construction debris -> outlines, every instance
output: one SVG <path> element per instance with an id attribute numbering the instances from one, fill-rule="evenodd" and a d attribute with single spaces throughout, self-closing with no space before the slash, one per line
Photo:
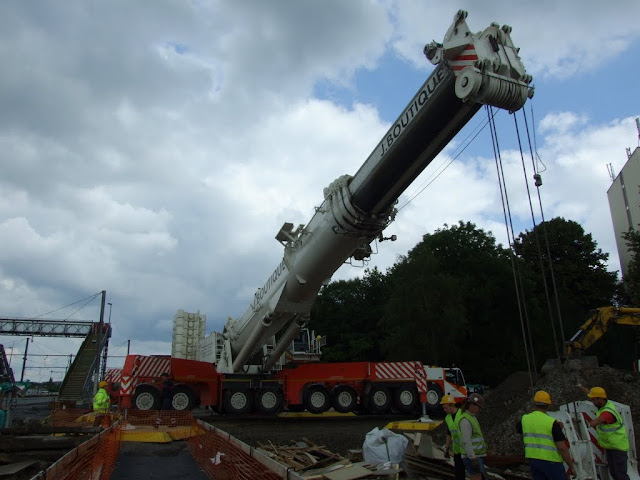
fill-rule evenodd
<path id="1" fill-rule="evenodd" d="M 316 469 L 322 467 L 329 467 L 337 464 L 344 465 L 351 462 L 338 454 L 332 453 L 323 446 L 317 445 L 305 438 L 300 442 L 295 442 L 291 445 L 277 446 L 270 442 L 267 444 L 259 443 L 259 448 L 269 457 L 283 464 L 290 466 L 297 472 L 304 472 L 310 469 Z"/>
<path id="2" fill-rule="evenodd" d="M 306 480 L 347 480 L 364 478 L 368 479 L 395 478 L 403 469 L 397 464 L 382 464 L 374 465 L 363 462 L 353 463 L 348 459 L 329 451 L 323 446 L 318 446 L 304 437 L 303 441 L 297 442 L 292 442 L 292 445 L 277 446 L 272 443 L 267 444 L 259 443 L 259 449 L 266 455 L 274 460 L 291 467 Z"/>

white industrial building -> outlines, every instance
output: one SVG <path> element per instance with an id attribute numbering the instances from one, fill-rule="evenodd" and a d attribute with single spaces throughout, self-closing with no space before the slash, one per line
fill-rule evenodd
<path id="1" fill-rule="evenodd" d="M 627 149 L 628 160 L 618 175 L 614 177 L 613 173 L 610 169 L 613 181 L 607 193 L 619 257 L 623 277 L 628 268 L 632 256 L 622 235 L 631 229 L 637 230 L 640 226 L 640 146 L 631 153 L 631 149 Z M 636 119 L 638 130 L 640 138 L 640 121 Z"/>

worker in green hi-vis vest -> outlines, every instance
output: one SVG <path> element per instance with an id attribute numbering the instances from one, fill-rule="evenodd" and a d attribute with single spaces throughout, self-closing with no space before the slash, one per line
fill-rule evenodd
<path id="1" fill-rule="evenodd" d="M 629 480 L 629 476 L 627 472 L 627 460 L 629 448 L 629 442 L 625 425 L 621 416 L 613 404 L 607 397 L 605 390 L 601 387 L 594 387 L 589 390 L 585 387 L 579 384 L 577 386 L 581 389 L 598 409 L 596 418 L 589 421 L 589 426 L 595 428 L 598 435 L 598 443 L 605 451 L 610 474 L 613 480 Z"/>
<path id="2" fill-rule="evenodd" d="M 93 410 L 96 414 L 94 420 L 94 426 L 102 425 L 109 422 L 110 397 L 105 388 L 109 384 L 104 380 L 99 382 L 98 387 L 99 387 L 93 399 Z"/>
<path id="3" fill-rule="evenodd" d="M 446 440 L 444 448 L 445 458 L 449 458 L 449 452 L 453 453 L 455 480 L 466 480 L 465 467 L 462 461 L 462 455 L 463 450 L 461 436 L 456 424 L 462 412 L 458 407 L 452 395 L 444 395 L 440 402 L 446 415 L 445 422 L 447 429 Z"/>
<path id="4" fill-rule="evenodd" d="M 566 475 L 564 463 L 568 465 L 571 476 L 576 476 L 575 466 L 566 443 L 566 439 L 561 424 L 546 413 L 551 405 L 551 398 L 548 392 L 540 390 L 534 396 L 534 410 L 522 416 L 521 422 L 516 425 L 516 430 L 522 435 L 525 449 L 525 456 L 529 461 L 530 472 L 533 480 L 566 480 Z"/>
<path id="5" fill-rule="evenodd" d="M 476 417 L 484 403 L 484 399 L 480 394 L 472 393 L 467 399 L 462 412 L 454 424 L 460 431 L 462 446 L 463 447 L 462 458 L 463 463 L 472 480 L 481 480 L 486 473 L 484 462 L 487 451 L 487 445 L 484 438 L 478 421 Z"/>

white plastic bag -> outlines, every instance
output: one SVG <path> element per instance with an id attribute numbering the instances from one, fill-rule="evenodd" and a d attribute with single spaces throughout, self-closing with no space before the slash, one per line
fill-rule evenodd
<path id="1" fill-rule="evenodd" d="M 363 445 L 363 460 L 367 463 L 372 464 L 387 463 L 385 462 L 399 463 L 403 461 L 405 450 L 408 444 L 408 439 L 404 436 L 393 432 L 386 428 L 380 429 L 376 427 L 366 435 Z"/>

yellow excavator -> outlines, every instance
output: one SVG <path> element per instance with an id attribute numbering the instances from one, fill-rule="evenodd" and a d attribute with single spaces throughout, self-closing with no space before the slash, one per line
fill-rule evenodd
<path id="1" fill-rule="evenodd" d="M 607 306 L 592 310 L 589 317 L 580 328 L 566 344 L 565 348 L 565 352 L 568 358 L 578 355 L 586 350 L 603 336 L 613 324 L 635 326 L 640 326 L 640 308 L 622 307 Z"/>

